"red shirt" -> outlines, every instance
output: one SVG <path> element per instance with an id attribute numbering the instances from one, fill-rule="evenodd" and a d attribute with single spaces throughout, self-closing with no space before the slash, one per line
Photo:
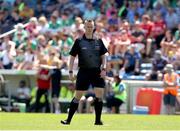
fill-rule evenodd
<path id="1" fill-rule="evenodd" d="M 141 25 L 140 25 L 144 33 L 146 38 L 149 37 L 149 36 L 151 33 L 152 28 L 153 24 L 154 23 L 148 22 L 147 24 L 141 23 Z"/>
<path id="2" fill-rule="evenodd" d="M 49 89 L 50 87 L 50 77 L 48 80 L 44 80 L 40 78 L 37 79 L 37 84 L 39 89 Z M 42 69 L 39 71 L 39 75 L 48 75 L 49 74 L 49 70 L 43 69 Z"/>
<path id="3" fill-rule="evenodd" d="M 164 33 L 165 27 L 165 22 L 162 20 L 161 20 L 154 22 L 154 26 L 153 24 L 152 30 L 154 38 L 157 38 L 155 37 L 161 34 Z"/>

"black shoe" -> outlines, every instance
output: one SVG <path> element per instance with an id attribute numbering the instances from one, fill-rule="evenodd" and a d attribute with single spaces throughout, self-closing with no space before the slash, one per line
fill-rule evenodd
<path id="1" fill-rule="evenodd" d="M 61 120 L 61 124 L 67 125 L 71 125 L 69 124 L 71 123 L 66 120 Z"/>
<path id="2" fill-rule="evenodd" d="M 101 122 L 95 122 L 94 126 L 95 125 L 103 125 L 103 122 L 99 121 Z"/>

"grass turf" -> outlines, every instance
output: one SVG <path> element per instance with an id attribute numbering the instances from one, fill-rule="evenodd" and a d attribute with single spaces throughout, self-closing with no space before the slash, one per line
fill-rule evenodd
<path id="1" fill-rule="evenodd" d="M 102 117 L 104 124 L 103 126 L 95 126 L 94 123 L 94 115 L 92 114 L 75 114 L 75 115 L 72 121 L 71 125 L 62 125 L 60 124 L 60 120 L 64 120 L 66 118 L 67 114 L 47 114 L 21 113 L 0 113 L 0 130 L 180 130 L 180 116 L 176 116 L 154 115 L 124 115 L 118 114 L 120 115 L 103 114 Z"/>

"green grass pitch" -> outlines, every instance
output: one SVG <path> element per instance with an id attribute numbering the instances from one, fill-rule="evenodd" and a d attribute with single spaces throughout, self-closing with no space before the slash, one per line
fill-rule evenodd
<path id="1" fill-rule="evenodd" d="M 71 123 L 71 125 L 62 125 L 60 124 L 60 120 L 64 120 L 66 118 L 67 114 L 45 114 L 41 113 L 37 114 L 31 113 L 0 113 L 0 130 L 80 130 L 112 130 L 180 130 L 180 116 L 155 115 L 124 115 L 120 114 L 116 115 L 108 114 L 103 114 L 102 117 L 104 124 L 103 126 L 95 126 L 94 123 L 94 114 L 75 114 L 75 115 Z"/>

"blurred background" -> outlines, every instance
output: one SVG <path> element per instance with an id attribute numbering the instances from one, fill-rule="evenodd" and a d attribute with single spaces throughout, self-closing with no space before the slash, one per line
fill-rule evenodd
<path id="1" fill-rule="evenodd" d="M 165 108 L 163 104 L 163 77 L 166 72 L 165 68 L 167 64 L 171 64 L 173 71 L 180 75 L 180 1 L 176 0 L 0 0 L 0 107 L 1 111 L 24 112 L 46 112 L 63 113 L 68 111 L 68 105 L 74 94 L 75 85 L 68 78 L 68 67 L 69 52 L 76 38 L 81 37 L 84 33 L 83 21 L 86 19 L 93 19 L 96 24 L 96 29 L 93 36 L 102 39 L 109 52 L 107 59 L 107 76 L 113 78 L 117 76 L 125 83 L 125 88 L 120 91 L 125 93 L 124 97 L 121 99 L 122 103 L 116 106 L 112 105 L 111 94 L 113 94 L 113 83 L 118 82 L 110 79 L 105 80 L 107 84 L 104 99 L 104 104 L 103 113 L 136 113 L 137 106 L 148 114 L 161 114 L 165 113 Z M 59 79 L 58 94 L 55 98 L 58 98 L 58 102 L 53 100 L 52 92 L 52 88 L 48 87 L 48 94 L 43 94 L 40 101 L 42 108 L 37 111 L 35 104 L 38 86 L 37 74 L 40 68 L 46 68 L 50 73 L 50 78 L 52 78 L 54 67 L 60 71 L 62 75 Z M 94 109 L 90 106 L 93 102 L 93 91 L 91 87 L 82 99 L 79 113 L 92 113 Z M 176 112 L 178 115 L 180 99 L 177 94 L 176 101 Z M 46 95 L 50 110 L 47 110 Z M 180 84 L 180 77 L 177 80 L 178 88 Z M 77 62 L 76 60 L 75 73 L 77 69 Z"/>

